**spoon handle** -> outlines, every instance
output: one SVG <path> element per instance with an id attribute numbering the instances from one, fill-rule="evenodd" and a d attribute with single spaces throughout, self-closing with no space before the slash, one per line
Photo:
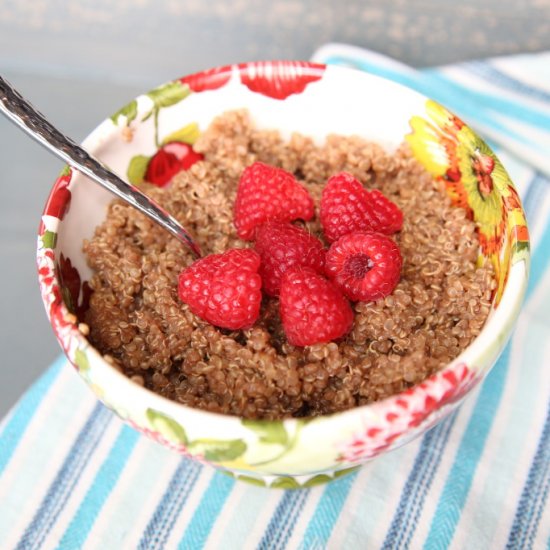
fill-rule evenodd
<path id="1" fill-rule="evenodd" d="M 174 236 L 190 248 L 196 257 L 201 257 L 200 249 L 188 232 L 164 209 L 134 186 L 124 181 L 112 172 L 104 165 L 52 125 L 48 120 L 14 89 L 12 85 L 0 76 L 0 111 L 29 135 L 65 162 L 90 178 L 164 227 Z"/>

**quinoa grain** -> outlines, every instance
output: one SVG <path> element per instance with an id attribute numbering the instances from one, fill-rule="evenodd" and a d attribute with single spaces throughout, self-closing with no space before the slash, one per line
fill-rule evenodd
<path id="1" fill-rule="evenodd" d="M 220 330 L 197 318 L 177 296 L 178 273 L 193 261 L 191 255 L 182 245 L 137 211 L 117 200 L 111 203 L 106 219 L 96 230 L 94 237 L 84 243 L 84 250 L 94 274 L 90 282 L 93 292 L 84 321 L 89 328 L 90 340 L 114 366 L 137 383 L 185 405 L 243 417 L 275 419 L 327 414 L 376 401 L 417 384 L 455 358 L 479 333 L 489 313 L 494 280 L 490 266 L 476 267 L 479 245 L 475 226 L 463 210 L 453 207 L 447 195 L 416 162 L 405 144 L 392 153 L 356 137 L 329 136 L 323 145 L 317 146 L 309 138 L 295 134 L 285 143 L 276 132 L 255 129 L 244 110 L 219 116 L 194 146 L 206 158 L 178 175 L 166 190 L 146 185 L 145 190 L 193 232 L 205 253 L 219 253 L 230 247 L 250 246 L 237 238 L 232 222 L 237 182 L 243 168 L 257 160 L 276 165 L 295 173 L 309 191 L 318 207 L 323 185 L 332 174 L 344 170 L 350 172 L 368 188 L 378 188 L 404 211 L 404 228 L 395 237 L 404 258 L 401 280 L 392 295 L 373 303 L 354 303 L 355 318 L 351 333 L 342 341 L 299 348 L 287 344 L 279 318 L 277 299 L 265 298 L 258 323 L 247 331 Z M 305 225 L 313 234 L 322 235 L 317 216 Z"/>

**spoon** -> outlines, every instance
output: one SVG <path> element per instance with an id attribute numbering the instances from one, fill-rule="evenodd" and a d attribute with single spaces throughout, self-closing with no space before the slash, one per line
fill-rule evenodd
<path id="1" fill-rule="evenodd" d="M 102 163 L 58 130 L 38 111 L 8 82 L 0 76 L 0 111 L 15 124 L 55 155 L 74 168 L 87 176 L 127 203 L 134 207 L 160 225 L 190 249 L 197 258 L 201 256 L 200 248 L 185 228 L 164 209 L 134 186 L 124 181 L 110 170 Z"/>

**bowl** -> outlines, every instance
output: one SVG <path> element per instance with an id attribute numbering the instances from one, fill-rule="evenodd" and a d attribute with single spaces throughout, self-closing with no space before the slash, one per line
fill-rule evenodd
<path id="1" fill-rule="evenodd" d="M 103 219 L 112 195 L 68 167 L 59 175 L 48 198 L 39 228 L 37 261 L 40 290 L 52 328 L 70 362 L 100 400 L 133 428 L 178 453 L 211 465 L 238 478 L 266 486 L 287 488 L 309 486 L 336 478 L 381 455 L 420 436 L 456 409 L 489 372 L 509 337 L 520 309 L 527 282 L 529 259 L 529 240 L 524 214 L 516 190 L 494 153 L 466 124 L 437 103 L 405 87 L 373 75 L 347 68 L 295 61 L 291 62 L 258 62 L 227 66 L 177 79 L 135 99 L 100 124 L 83 143 L 87 149 L 128 180 L 138 182 L 164 142 L 190 142 L 190 135 L 204 130 L 214 117 L 228 110 L 246 107 L 259 128 L 279 129 L 283 137 L 297 131 L 319 141 L 331 133 L 360 136 L 392 149 L 407 139 L 415 156 L 435 178 L 443 181 L 457 206 L 466 209 L 477 225 L 480 241 L 480 255 L 493 263 L 497 284 L 489 316 L 479 336 L 453 361 L 420 384 L 384 400 L 336 414 L 304 419 L 292 418 L 279 421 L 250 420 L 193 409 L 162 397 L 127 379 L 86 339 L 87 327 L 78 321 L 90 291 L 87 280 L 92 276 L 82 251 L 83 240 L 92 236 L 94 229 Z"/>

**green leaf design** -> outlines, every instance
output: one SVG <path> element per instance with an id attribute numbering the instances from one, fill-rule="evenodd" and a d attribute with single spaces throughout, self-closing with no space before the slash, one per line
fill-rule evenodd
<path id="1" fill-rule="evenodd" d="M 191 452 L 201 454 L 208 460 L 215 462 L 219 462 L 230 461 L 240 457 L 246 452 L 247 448 L 246 444 L 242 439 L 228 440 L 200 439 L 191 442 L 188 447 Z"/>
<path id="2" fill-rule="evenodd" d="M 191 93 L 190 89 L 186 86 L 182 85 L 179 81 L 175 81 L 166 84 L 148 93 L 147 96 L 154 102 L 154 108 L 158 109 L 171 106 L 181 101 Z"/>
<path id="3" fill-rule="evenodd" d="M 257 486 L 263 487 L 267 487 L 265 481 L 259 478 L 257 478 L 245 475 L 241 475 L 237 476 L 238 481 L 243 481 L 250 484 Z"/>
<path id="4" fill-rule="evenodd" d="M 194 144 L 200 135 L 200 131 L 197 123 L 191 123 L 180 129 L 175 131 L 168 135 L 162 140 L 161 145 L 176 141 L 186 143 L 190 145 Z"/>
<path id="5" fill-rule="evenodd" d="M 134 185 L 138 185 L 144 182 L 146 172 L 150 157 L 143 155 L 135 155 L 130 161 L 127 171 L 127 177 L 130 183 Z"/>
<path id="6" fill-rule="evenodd" d="M 153 109 L 149 111 L 149 112 L 145 114 L 141 120 L 143 122 L 147 121 L 153 114 L 157 110 Z"/>
<path id="7" fill-rule="evenodd" d="M 324 484 L 330 481 L 332 481 L 333 478 L 325 474 L 318 474 L 311 478 L 303 484 L 303 487 L 306 488 L 313 487 L 319 485 Z"/>
<path id="8" fill-rule="evenodd" d="M 58 233 L 47 230 L 48 231 L 45 231 L 41 238 L 44 248 L 47 248 L 54 249 L 56 245 L 57 239 L 57 234 Z"/>
<path id="9" fill-rule="evenodd" d="M 85 352 L 78 348 L 75 352 L 75 362 L 78 369 L 80 373 L 85 373 L 89 370 L 90 366 L 89 361 Z"/>
<path id="10" fill-rule="evenodd" d="M 529 243 L 524 241 L 520 241 L 513 244 L 512 254 L 514 258 L 513 263 L 515 263 L 523 258 L 528 255 L 530 248 Z"/>
<path id="11" fill-rule="evenodd" d="M 61 177 L 65 177 L 70 175 L 71 171 L 71 169 L 69 165 L 65 165 L 61 171 L 59 175 Z"/>
<path id="12" fill-rule="evenodd" d="M 120 116 L 124 116 L 126 119 L 126 125 L 129 125 L 137 116 L 137 102 L 138 101 L 134 100 L 122 108 L 110 117 L 114 124 L 118 125 Z"/>
<path id="13" fill-rule="evenodd" d="M 246 419 L 242 419 L 242 425 L 255 432 L 259 437 L 260 442 L 268 444 L 274 444 L 287 445 L 289 437 L 282 422 L 271 422 L 267 423 L 265 422 Z"/>
<path id="14" fill-rule="evenodd" d="M 172 418 L 160 412 L 153 409 L 147 409 L 146 415 L 152 427 L 167 439 L 171 441 L 176 441 L 185 445 L 189 444 L 187 438 L 184 428 L 176 421 Z"/>
<path id="15" fill-rule="evenodd" d="M 302 486 L 294 479 L 290 477 L 286 476 L 276 478 L 270 485 L 272 488 L 289 489 L 298 489 Z"/>
<path id="16" fill-rule="evenodd" d="M 360 468 L 360 466 L 356 466 L 348 468 L 339 470 L 334 472 L 334 479 L 337 479 L 358 471 Z"/>

